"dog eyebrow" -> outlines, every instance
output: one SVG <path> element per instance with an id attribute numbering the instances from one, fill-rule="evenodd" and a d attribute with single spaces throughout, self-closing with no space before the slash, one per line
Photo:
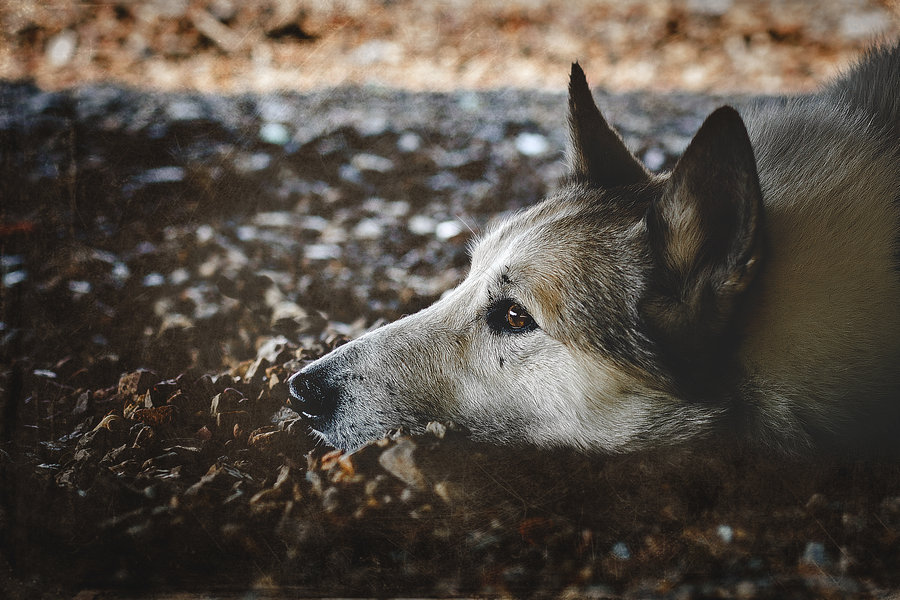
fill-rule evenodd
<path id="1" fill-rule="evenodd" d="M 516 297 L 515 291 L 519 287 L 518 282 L 514 277 L 510 275 L 510 265 L 504 265 L 493 279 L 491 284 L 488 287 L 488 298 L 491 303 L 502 298 L 511 298 Z"/>

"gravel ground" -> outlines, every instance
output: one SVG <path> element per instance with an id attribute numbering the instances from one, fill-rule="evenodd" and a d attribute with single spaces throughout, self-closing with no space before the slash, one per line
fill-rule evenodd
<path id="1" fill-rule="evenodd" d="M 141 88 L 232 92 L 317 89 L 345 84 L 364 84 L 425 91 L 509 87 L 556 91 L 565 85 L 566 65 L 578 58 L 597 82 L 614 91 L 641 89 L 768 93 L 808 90 L 853 59 L 876 38 L 894 39 L 900 32 L 900 14 L 896 0 L 602 0 L 587 2 L 556 0 L 457 0 L 438 2 L 407 0 L 146 0 L 139 2 L 79 2 L 75 0 L 19 0 L 0 4 L 0 78 L 33 78 L 45 90 L 110 79 Z"/>
<path id="2" fill-rule="evenodd" d="M 373 596 L 455 596 L 609 598 L 894 598 L 900 588 L 900 463 L 826 456 L 792 460 L 712 446 L 623 457 L 478 445 L 451 423 L 434 423 L 423 436 L 398 431 L 348 457 L 314 443 L 302 418 L 285 406 L 288 374 L 352 336 L 429 304 L 463 277 L 467 267 L 466 244 L 493 216 L 529 204 L 551 189 L 562 172 L 566 64 L 577 56 L 614 94 L 598 89 L 599 103 L 639 156 L 654 170 L 669 168 L 712 107 L 751 100 L 737 91 L 805 90 L 851 57 L 872 33 L 897 34 L 889 4 L 878 2 L 766 3 L 697 1 L 681 3 L 474 3 L 348 2 L 333 10 L 325 3 L 191 1 L 109 4 L 20 2 L 0 5 L 0 196 L 0 596 L 14 598 Z M 636 88 L 730 91 L 730 95 L 621 92 Z M 285 86 L 305 92 L 269 93 Z"/>
<path id="3" fill-rule="evenodd" d="M 299 95 L 235 96 L 141 93 L 107 85 L 48 94 L 26 83 L 0 86 L 3 198 L 3 323 L 2 530 L 4 538 L 0 580 L 11 598 L 66 597 L 96 589 L 113 598 L 190 591 L 219 595 L 451 595 L 670 598 L 707 597 L 835 598 L 883 596 L 900 585 L 900 464 L 841 460 L 789 461 L 713 447 L 615 458 L 479 446 L 449 424 L 434 424 L 424 436 L 393 435 L 348 457 L 315 446 L 302 419 L 285 407 L 287 375 L 348 337 L 431 302 L 465 274 L 467 240 L 496 213 L 528 204 L 553 186 L 561 170 L 564 95 L 515 92 L 402 93 L 349 88 Z M 659 169 L 669 167 L 707 111 L 725 99 L 684 95 L 598 95 L 637 153 Z"/>

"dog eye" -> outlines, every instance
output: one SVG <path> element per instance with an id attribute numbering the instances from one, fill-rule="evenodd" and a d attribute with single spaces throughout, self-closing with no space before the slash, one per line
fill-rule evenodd
<path id="1" fill-rule="evenodd" d="M 494 332 L 499 333 L 516 334 L 528 332 L 538 328 L 537 324 L 525 308 L 520 304 L 510 299 L 505 299 L 495 303 L 488 309 L 487 318 L 488 324 Z"/>
<path id="2" fill-rule="evenodd" d="M 510 328 L 517 331 L 525 329 L 534 323 L 533 319 L 521 305 L 514 303 L 508 307 L 506 314 L 506 321 Z"/>

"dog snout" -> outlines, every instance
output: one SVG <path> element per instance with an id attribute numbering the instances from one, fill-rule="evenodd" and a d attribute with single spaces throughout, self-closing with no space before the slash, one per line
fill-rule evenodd
<path id="1" fill-rule="evenodd" d="M 313 418 L 324 419 L 332 416 L 338 401 L 338 390 L 326 381 L 323 373 L 317 370 L 304 369 L 290 377 L 288 381 L 288 389 L 292 398 L 291 406 L 305 415 Z"/>

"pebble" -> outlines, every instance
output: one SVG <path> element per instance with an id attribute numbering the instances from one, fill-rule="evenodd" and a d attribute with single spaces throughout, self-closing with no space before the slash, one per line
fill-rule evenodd
<path id="1" fill-rule="evenodd" d="M 627 545 L 623 542 L 618 542 L 612 546 L 611 550 L 611 554 L 616 558 L 622 560 L 628 560 L 632 557 L 629 549 Z"/>
<path id="2" fill-rule="evenodd" d="M 398 138 L 397 147 L 401 152 L 409 153 L 417 151 L 421 146 L 422 142 L 421 138 L 417 134 L 410 132 L 405 132 Z"/>
<path id="3" fill-rule="evenodd" d="M 240 431 L 245 431 L 251 422 L 250 414 L 245 411 L 225 411 L 216 413 L 216 430 L 220 436 L 228 437 L 229 436 L 238 436 Z"/>
<path id="4" fill-rule="evenodd" d="M 801 564 L 822 568 L 829 566 L 830 562 L 824 544 L 817 542 L 808 542 L 805 547 L 800 559 Z"/>
<path id="5" fill-rule="evenodd" d="M 414 489 L 420 491 L 426 489 L 426 480 L 424 475 L 415 463 L 415 455 L 416 444 L 408 439 L 402 439 L 395 445 L 382 452 L 378 460 L 379 464 L 392 475 Z"/>
<path id="6" fill-rule="evenodd" d="M 4 255 L 0 257 L 0 266 L 4 269 L 10 269 L 24 265 L 25 260 L 23 255 Z"/>
<path id="7" fill-rule="evenodd" d="M 69 63 L 74 56 L 77 48 L 78 38 L 76 32 L 66 29 L 56 34 L 48 40 L 45 52 L 48 63 L 55 68 L 62 67 Z"/>
<path id="8" fill-rule="evenodd" d="M 351 164 L 340 165 L 338 173 L 340 178 L 345 181 L 359 185 L 363 184 L 363 179 L 361 171 Z"/>
<path id="9" fill-rule="evenodd" d="M 216 417 L 219 413 L 233 411 L 237 408 L 239 402 L 244 396 L 237 390 L 233 388 L 227 388 L 222 392 L 215 395 L 210 402 L 210 406 L 209 413 L 211 417 Z"/>
<path id="10" fill-rule="evenodd" d="M 408 222 L 408 228 L 411 233 L 418 235 L 429 235 L 434 233 L 438 223 L 433 219 L 424 215 L 413 215 Z"/>
<path id="11" fill-rule="evenodd" d="M 166 280 L 164 276 L 159 273 L 154 272 L 148 274 L 143 278 L 142 283 L 144 287 L 155 287 L 162 286 Z"/>
<path id="12" fill-rule="evenodd" d="M 366 218 L 361 220 L 353 229 L 353 236 L 360 239 L 365 239 L 372 240 L 380 238 L 383 234 L 384 227 L 379 220 Z"/>
<path id="13" fill-rule="evenodd" d="M 546 137 L 540 134 L 536 133 L 523 132 L 518 135 L 515 140 L 515 146 L 519 153 L 528 157 L 538 156 L 547 152 L 549 148 L 549 143 Z"/>
<path id="14" fill-rule="evenodd" d="M 212 240 L 215 236 L 215 230 L 211 226 L 204 224 L 196 228 L 195 233 L 197 240 L 200 244 L 204 244 Z"/>
<path id="15" fill-rule="evenodd" d="M 295 225 L 297 221 L 297 217 L 294 213 L 283 211 L 273 211 L 271 212 L 261 212 L 256 214 L 253 218 L 254 224 L 260 227 L 283 228 L 291 227 Z"/>
<path id="16" fill-rule="evenodd" d="M 339 258 L 341 255 L 341 248 L 334 244 L 310 244 L 305 246 L 303 251 L 306 258 L 312 260 L 327 260 Z"/>
<path id="17" fill-rule="evenodd" d="M 203 108 L 199 103 L 185 99 L 178 99 L 169 103 L 166 108 L 166 112 L 169 119 L 173 121 L 183 121 L 198 120 L 203 117 Z"/>
<path id="18" fill-rule="evenodd" d="M 329 226 L 329 221 L 323 217 L 316 215 L 310 215 L 302 217 L 301 224 L 304 229 L 319 232 L 324 230 Z"/>
<path id="19" fill-rule="evenodd" d="M 650 170 L 655 172 L 662 168 L 666 160 L 666 154 L 659 148 L 654 147 L 647 150 L 644 154 L 642 159 L 646 167 Z"/>
<path id="20" fill-rule="evenodd" d="M 191 278 L 191 274 L 186 268 L 180 268 L 173 271 L 169 274 L 169 281 L 172 285 L 179 286 L 183 284 L 188 282 Z"/>
<path id="21" fill-rule="evenodd" d="M 24 281 L 28 278 L 28 274 L 26 270 L 20 270 L 16 271 L 13 271 L 4 275 L 2 280 L 4 288 L 10 288 Z"/>
<path id="22" fill-rule="evenodd" d="M 291 135 L 286 126 L 280 123 L 275 123 L 269 122 L 261 125 L 259 133 L 259 136 L 261 140 L 267 143 L 278 145 L 285 145 L 290 141 Z"/>
<path id="23" fill-rule="evenodd" d="M 162 379 L 154 372 L 146 369 L 142 369 L 122 375 L 119 379 L 117 389 L 118 393 L 125 396 L 132 396 L 145 394 L 154 385 Z"/>
<path id="24" fill-rule="evenodd" d="M 185 172 L 184 168 L 177 166 L 165 166 L 144 171 L 132 179 L 133 183 L 149 184 L 164 183 L 174 183 L 183 181 L 185 177 Z"/>
<path id="25" fill-rule="evenodd" d="M 272 158 L 269 154 L 261 152 L 237 155 L 234 159 L 234 165 L 237 172 L 244 174 L 248 174 L 258 172 L 264 170 L 271 164 Z"/>
<path id="26" fill-rule="evenodd" d="M 361 153 L 355 155 L 351 160 L 351 165 L 360 171 L 374 171 L 384 173 L 394 169 L 394 164 L 392 160 L 384 157 L 368 153 Z"/>
<path id="27" fill-rule="evenodd" d="M 728 544 L 732 542 L 734 538 L 734 532 L 732 527 L 723 524 L 718 526 L 716 531 L 718 536 L 724 543 Z"/>
<path id="28" fill-rule="evenodd" d="M 443 241 L 445 241 L 457 236 L 464 231 L 464 225 L 456 219 L 451 221 L 445 221 L 440 223 L 436 226 L 434 231 L 437 238 Z"/>
<path id="29" fill-rule="evenodd" d="M 111 275 L 116 282 L 123 284 L 130 278 L 131 272 L 128 266 L 123 262 L 116 262 L 113 266 L 111 271 Z"/>
<path id="30" fill-rule="evenodd" d="M 70 291 L 77 295 L 82 295 L 90 293 L 92 289 L 90 282 L 84 281 L 77 280 L 68 282 L 68 287 Z"/>

